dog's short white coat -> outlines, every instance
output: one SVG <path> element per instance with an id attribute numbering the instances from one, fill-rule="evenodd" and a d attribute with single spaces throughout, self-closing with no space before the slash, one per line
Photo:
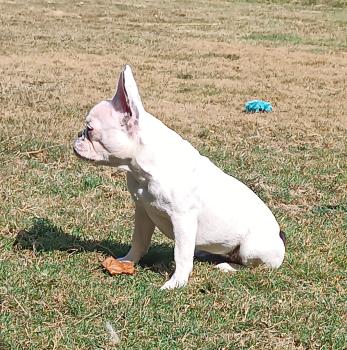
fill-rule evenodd
<path id="1" fill-rule="evenodd" d="M 193 267 L 194 250 L 199 250 L 222 255 L 237 252 L 239 262 L 246 266 L 251 265 L 264 264 L 269 267 L 276 268 L 283 262 L 285 249 L 279 234 L 279 226 L 273 214 L 260 198 L 240 181 L 224 173 L 207 158 L 203 156 L 188 142 L 153 116 L 144 110 L 130 66 L 126 65 L 120 75 L 116 93 L 112 100 L 101 102 L 92 108 L 86 119 L 86 128 L 74 143 L 74 150 L 80 158 L 102 165 L 114 166 L 127 171 L 128 189 L 135 203 L 135 224 L 131 249 L 123 259 L 138 262 L 148 249 L 155 226 L 175 242 L 174 257 L 176 265 L 174 274 L 161 288 L 168 289 L 184 286 L 187 282 Z"/>

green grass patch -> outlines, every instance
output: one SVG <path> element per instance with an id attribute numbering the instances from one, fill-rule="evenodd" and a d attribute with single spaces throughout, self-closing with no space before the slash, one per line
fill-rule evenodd
<path id="1" fill-rule="evenodd" d="M 299 36 L 290 34 L 280 33 L 272 33 L 268 34 L 264 33 L 253 33 L 243 37 L 243 38 L 247 40 L 258 41 L 266 41 L 278 43 L 286 43 L 295 45 L 299 44 L 303 41 L 302 40 Z"/>

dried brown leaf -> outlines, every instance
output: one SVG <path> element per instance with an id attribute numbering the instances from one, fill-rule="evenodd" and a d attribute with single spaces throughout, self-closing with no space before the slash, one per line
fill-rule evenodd
<path id="1" fill-rule="evenodd" d="M 108 257 L 102 262 L 102 266 L 112 275 L 119 274 L 127 274 L 131 275 L 135 273 L 134 263 L 129 261 L 120 261 L 112 257 Z"/>

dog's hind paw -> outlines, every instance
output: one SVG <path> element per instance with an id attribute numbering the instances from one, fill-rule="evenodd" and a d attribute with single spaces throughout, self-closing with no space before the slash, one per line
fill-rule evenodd
<path id="1" fill-rule="evenodd" d="M 177 279 L 173 277 L 165 283 L 160 289 L 163 290 L 165 290 L 177 288 L 181 288 L 185 286 L 188 282 L 188 280 L 177 280 Z"/>
<path id="2" fill-rule="evenodd" d="M 244 267 L 238 264 L 233 263 L 229 263 L 223 262 L 225 263 L 220 263 L 214 266 L 216 268 L 222 271 L 223 272 L 235 272 L 242 269 Z"/>

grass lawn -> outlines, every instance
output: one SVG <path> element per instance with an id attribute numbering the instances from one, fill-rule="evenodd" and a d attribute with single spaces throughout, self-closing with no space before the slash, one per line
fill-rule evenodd
<path id="1" fill-rule="evenodd" d="M 347 6 L 345 0 L 249 1 L 202 0 L 198 1 L 47 1 L 0 1 L 0 350 L 66 349 L 344 349 L 347 342 L 346 318 L 347 144 L 346 90 L 347 64 Z M 159 232 L 155 234 L 151 250 L 138 267 L 135 275 L 111 277 L 100 268 L 100 262 L 107 256 L 125 254 L 131 241 L 134 209 L 125 184 L 125 174 L 109 168 L 96 168 L 77 160 L 71 149 L 74 138 L 83 126 L 86 113 L 96 102 L 112 96 L 120 69 L 125 62 L 132 64 L 145 108 L 183 136 L 224 170 L 250 186 L 273 210 L 288 238 L 286 259 L 280 270 L 246 269 L 231 275 L 216 271 L 209 263 L 196 261 L 188 287 L 172 291 L 158 290 L 174 269 L 172 243 Z M 256 98 L 271 101 L 274 111 L 268 114 L 244 114 L 243 103 Z M 121 340 L 115 345 L 105 327 L 109 322 Z"/>

